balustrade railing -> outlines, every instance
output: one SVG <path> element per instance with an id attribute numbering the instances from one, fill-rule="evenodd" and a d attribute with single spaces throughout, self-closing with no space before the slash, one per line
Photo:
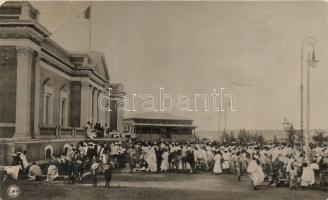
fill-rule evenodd
<path id="1" fill-rule="evenodd" d="M 41 137 L 50 138 L 66 138 L 71 137 L 69 138 L 82 137 L 86 137 L 86 132 L 85 128 L 79 127 L 69 127 L 51 126 L 40 126 L 40 135 Z"/>
<path id="2" fill-rule="evenodd" d="M 57 137 L 57 127 L 55 126 L 41 126 L 40 129 L 40 136 L 43 137 Z"/>

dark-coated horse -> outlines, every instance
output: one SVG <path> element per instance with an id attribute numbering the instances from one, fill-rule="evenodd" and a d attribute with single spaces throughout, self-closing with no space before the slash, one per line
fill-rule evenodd
<path id="1" fill-rule="evenodd" d="M 195 165 L 194 153 L 191 151 L 187 150 L 181 157 L 182 166 L 182 170 L 185 171 L 187 167 L 187 162 L 190 165 L 191 169 L 190 168 L 190 173 L 192 173 Z"/>
<path id="2" fill-rule="evenodd" d="M 179 169 L 180 156 L 180 152 L 178 151 L 174 151 L 170 153 L 168 157 L 169 161 L 169 168 L 177 173 Z"/>
<path id="3" fill-rule="evenodd" d="M 82 164 L 81 163 L 73 162 L 71 164 L 70 162 L 69 169 L 69 179 L 70 183 L 74 184 L 76 180 L 81 180 L 82 174 L 80 174 L 82 166 Z"/>

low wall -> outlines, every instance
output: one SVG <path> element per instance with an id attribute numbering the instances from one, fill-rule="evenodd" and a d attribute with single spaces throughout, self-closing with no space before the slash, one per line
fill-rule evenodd
<path id="1" fill-rule="evenodd" d="M 27 157 L 29 162 L 34 161 L 42 160 L 46 159 L 46 147 L 52 149 L 52 155 L 58 155 L 63 153 L 64 151 L 64 145 L 66 144 L 71 145 L 69 144 L 73 144 L 75 145 L 84 140 L 78 139 L 71 139 L 55 140 L 57 139 L 51 140 L 45 140 L 39 139 L 41 140 L 33 140 L 19 141 L 15 140 L 3 142 L 0 146 L 0 165 L 4 166 L 5 165 L 10 165 L 12 161 L 12 156 L 11 158 L 12 153 L 21 152 L 25 150 L 28 152 Z"/>

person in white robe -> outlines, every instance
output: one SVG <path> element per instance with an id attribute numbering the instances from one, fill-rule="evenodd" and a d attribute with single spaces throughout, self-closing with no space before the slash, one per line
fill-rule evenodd
<path id="1" fill-rule="evenodd" d="M 148 150 L 147 155 L 148 153 L 147 158 L 147 160 L 146 160 L 148 164 L 148 170 L 151 172 L 157 172 L 157 161 L 156 156 L 155 149 L 156 148 L 152 147 Z"/>
<path id="2" fill-rule="evenodd" d="M 91 139 L 93 139 L 97 137 L 97 136 L 96 132 L 92 129 L 92 124 L 88 122 L 86 127 L 87 131 L 87 136 Z"/>
<path id="3" fill-rule="evenodd" d="M 314 170 L 319 170 L 319 165 L 317 163 L 313 163 L 308 166 L 307 163 L 304 163 L 303 166 L 303 170 L 301 178 L 301 186 L 306 187 L 313 185 L 315 182 L 315 177 Z"/>
<path id="4" fill-rule="evenodd" d="M 22 162 L 23 170 L 27 169 L 27 168 L 29 164 L 27 160 L 27 151 L 22 151 L 24 152 L 20 154 L 20 158 Z"/>
<path id="5" fill-rule="evenodd" d="M 252 181 L 254 188 L 255 189 L 257 189 L 257 186 L 261 185 L 264 181 L 265 176 L 263 172 L 262 168 L 259 162 L 254 157 L 250 162 L 248 166 L 247 171 L 250 175 L 250 177 Z"/>
<path id="6" fill-rule="evenodd" d="M 20 166 L 18 165 L 14 166 L 5 166 L 4 169 L 6 173 L 6 175 L 4 177 L 3 182 L 5 182 L 7 178 L 7 177 L 11 177 L 15 179 L 16 180 L 18 180 L 18 177 Z"/>
<path id="7" fill-rule="evenodd" d="M 67 154 L 67 159 L 68 161 L 72 161 L 73 158 L 75 154 L 74 147 L 74 146 L 72 143 L 68 149 Z"/>
<path id="8" fill-rule="evenodd" d="M 217 153 L 214 158 L 214 162 L 215 162 L 213 170 L 214 175 L 215 174 L 220 174 L 222 173 L 222 169 L 221 164 L 222 157 L 220 153 Z"/>
<path id="9" fill-rule="evenodd" d="M 169 154 L 167 150 L 166 149 L 162 155 L 162 160 L 161 165 L 160 167 L 162 172 L 167 172 L 167 171 L 169 168 L 169 164 L 168 160 Z"/>
<path id="10" fill-rule="evenodd" d="M 47 178 L 46 180 L 47 182 L 51 182 L 57 178 L 59 176 L 58 169 L 55 165 L 49 165 L 47 174 Z"/>
<path id="11" fill-rule="evenodd" d="M 230 153 L 225 150 L 222 156 L 223 158 L 222 169 L 226 172 L 224 173 L 229 173 L 230 165 Z"/>
<path id="12" fill-rule="evenodd" d="M 41 176 L 42 176 L 42 172 L 40 166 L 38 165 L 35 162 L 30 166 L 28 174 L 29 180 L 40 180 Z"/>

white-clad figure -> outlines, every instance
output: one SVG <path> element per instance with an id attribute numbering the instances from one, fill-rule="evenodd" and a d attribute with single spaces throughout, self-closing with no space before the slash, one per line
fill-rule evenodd
<path id="1" fill-rule="evenodd" d="M 15 179 L 16 180 L 18 180 L 18 176 L 20 168 L 20 165 L 17 159 L 17 155 L 16 154 L 12 154 L 13 160 L 15 161 L 16 159 L 16 162 L 12 163 L 12 166 L 6 166 L 4 167 L 5 175 L 3 180 L 0 180 L 3 184 L 6 181 L 7 177 L 11 177 Z"/>
<path id="2" fill-rule="evenodd" d="M 230 154 L 226 149 L 222 155 L 223 159 L 223 163 L 222 166 L 223 170 L 229 171 L 228 170 L 230 167 Z"/>
<path id="3" fill-rule="evenodd" d="M 94 131 L 90 122 L 88 122 L 86 127 L 87 129 L 87 136 L 91 139 L 93 139 L 97 137 L 97 135 L 95 131 Z"/>
<path id="4" fill-rule="evenodd" d="M 157 172 L 157 161 L 156 156 L 155 149 L 156 148 L 152 147 L 148 150 L 147 155 L 148 153 L 147 157 L 148 169 L 150 172 Z"/>
<path id="5" fill-rule="evenodd" d="M 306 162 L 304 165 L 302 174 L 301 179 L 301 186 L 306 187 L 314 184 L 315 182 L 315 177 L 314 170 L 319 170 L 319 165 L 316 163 L 312 163 L 308 166 Z"/>
<path id="6" fill-rule="evenodd" d="M 162 172 L 166 172 L 169 168 L 169 164 L 168 160 L 169 154 L 167 150 L 165 149 L 164 153 L 162 155 L 162 160 L 161 165 L 160 167 Z"/>
<path id="7" fill-rule="evenodd" d="M 222 157 L 220 153 L 217 153 L 214 157 L 215 165 L 214 163 L 213 173 L 216 174 L 220 174 L 222 173 L 222 169 L 221 164 Z"/>
<path id="8" fill-rule="evenodd" d="M 24 170 L 28 167 L 29 163 L 28 163 L 27 159 L 26 155 L 27 157 L 27 151 L 22 151 L 24 152 L 20 154 L 20 159 L 22 160 L 22 164 L 24 168 Z"/>
<path id="9" fill-rule="evenodd" d="M 264 181 L 265 176 L 263 172 L 263 170 L 259 162 L 259 161 L 254 158 L 250 161 L 250 162 L 248 166 L 247 171 L 250 175 L 250 177 L 252 181 L 254 188 L 255 189 L 257 189 L 257 186 L 261 185 Z"/>
<path id="10" fill-rule="evenodd" d="M 54 180 L 59 176 L 58 171 L 58 169 L 55 165 L 51 164 L 53 165 L 49 165 L 47 173 L 47 177 L 46 181 L 50 182 Z"/>

